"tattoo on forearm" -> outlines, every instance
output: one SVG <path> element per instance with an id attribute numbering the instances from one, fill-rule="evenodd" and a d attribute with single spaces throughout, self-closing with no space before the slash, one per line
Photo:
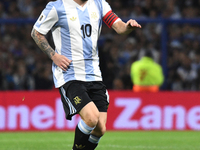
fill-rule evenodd
<path id="1" fill-rule="evenodd" d="M 53 58 L 51 57 L 55 55 L 55 52 L 51 47 L 46 39 L 44 35 L 42 35 L 34 29 L 33 28 L 31 35 L 34 40 L 38 46 L 43 52 L 47 54 L 49 58 Z"/>

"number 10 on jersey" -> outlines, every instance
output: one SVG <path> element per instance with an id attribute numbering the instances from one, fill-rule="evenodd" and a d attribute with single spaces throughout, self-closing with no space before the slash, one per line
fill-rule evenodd
<path id="1" fill-rule="evenodd" d="M 84 24 L 86 25 L 82 25 L 81 28 L 83 35 L 84 39 L 86 36 L 89 37 L 91 36 L 92 29 L 92 26 L 89 24 Z"/>

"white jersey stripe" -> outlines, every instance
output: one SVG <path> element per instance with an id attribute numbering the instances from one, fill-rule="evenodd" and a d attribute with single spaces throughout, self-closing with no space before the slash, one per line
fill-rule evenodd
<path id="1" fill-rule="evenodd" d="M 99 74 L 97 75 L 101 76 L 101 74 L 99 66 L 98 51 L 98 47 L 96 43 L 97 43 L 99 35 L 101 28 L 102 27 L 98 25 L 102 23 L 101 22 L 102 20 L 100 19 L 102 15 L 102 11 L 99 9 L 97 8 L 100 8 L 99 4 L 96 0 L 95 3 L 94 7 L 91 7 L 88 9 L 90 16 L 91 21 L 90 21 L 94 31 L 95 31 L 97 32 L 92 32 L 91 36 L 93 49 L 92 54 L 93 62 L 93 66 L 98 66 L 92 69 L 94 69 L 94 74 Z M 98 78 L 99 77 L 95 76 L 95 80 L 98 80 Z M 95 11 L 98 10 L 97 12 Z"/>
<path id="2" fill-rule="evenodd" d="M 54 22 L 58 21 L 58 19 L 57 15 L 54 15 L 58 13 L 57 12 L 55 8 L 56 7 L 49 7 L 47 6 L 45 10 L 42 13 L 38 19 L 34 27 L 37 28 L 37 29 L 40 33 L 45 34 L 48 32 L 48 29 L 52 28 L 53 24 L 52 25 L 52 21 Z M 45 24 L 42 23 L 46 22 L 45 23 Z M 53 16 L 55 17 L 52 17 Z"/>
<path id="3" fill-rule="evenodd" d="M 58 40 L 54 41 L 56 42 L 56 52 L 59 54 L 61 54 L 62 45 L 61 38 L 61 30 L 60 26 L 59 28 L 54 29 L 58 31 L 52 33 L 52 36 Z M 58 84 L 62 84 L 65 83 L 64 77 L 62 71 L 62 69 L 58 67 L 54 64 L 52 66 L 52 70 L 54 73 L 54 78 L 56 78 L 56 82 L 57 81 L 61 82 Z"/>

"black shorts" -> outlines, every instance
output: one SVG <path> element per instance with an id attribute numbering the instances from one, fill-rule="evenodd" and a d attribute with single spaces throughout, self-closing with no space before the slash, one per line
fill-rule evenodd
<path id="1" fill-rule="evenodd" d="M 87 82 L 79 81 L 70 81 L 68 82 L 59 88 L 59 91 L 61 95 L 61 98 L 66 116 L 66 119 L 71 120 L 71 117 L 76 114 L 78 114 L 81 109 L 87 104 L 92 101 L 96 106 L 98 108 L 99 112 L 107 112 L 107 110 L 109 103 L 109 98 L 105 85 L 100 81 Z"/>

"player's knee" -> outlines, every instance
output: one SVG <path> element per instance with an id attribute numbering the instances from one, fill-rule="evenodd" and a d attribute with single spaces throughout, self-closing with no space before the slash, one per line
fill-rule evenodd
<path id="1" fill-rule="evenodd" d="M 96 113 L 90 114 L 88 115 L 87 118 L 84 119 L 85 123 L 89 126 L 91 127 L 95 127 L 97 125 L 99 118 L 99 112 L 94 112 Z"/>
<path id="2" fill-rule="evenodd" d="M 93 134 L 98 137 L 101 137 L 105 134 L 106 130 L 106 126 L 102 126 L 99 128 L 95 128 L 95 130 L 93 130 Z"/>

